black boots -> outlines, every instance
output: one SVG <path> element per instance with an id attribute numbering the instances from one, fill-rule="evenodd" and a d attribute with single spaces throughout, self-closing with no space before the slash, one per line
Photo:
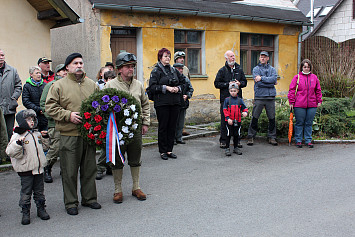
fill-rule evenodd
<path id="1" fill-rule="evenodd" d="M 48 166 L 44 167 L 44 182 L 48 183 L 52 183 L 53 181 L 53 179 L 51 175 L 51 171 L 52 167 L 50 165 L 46 165 Z"/>
<path id="2" fill-rule="evenodd" d="M 27 205 L 23 205 L 22 208 L 22 214 L 23 214 L 21 223 L 22 225 L 26 225 L 30 224 L 30 211 L 31 205 L 29 204 Z"/>
<path id="3" fill-rule="evenodd" d="M 42 220 L 46 220 L 50 219 L 50 217 L 46 211 L 45 208 L 45 201 L 38 201 L 37 206 L 37 216 L 41 218 Z"/>
<path id="4" fill-rule="evenodd" d="M 37 203 L 36 201 L 37 209 L 37 216 L 41 218 L 42 220 L 46 220 L 50 219 L 50 217 L 46 211 L 45 208 L 45 201 L 38 201 Z M 29 204 L 24 204 L 26 205 L 22 205 L 22 218 L 21 223 L 22 225 L 26 225 L 30 224 L 30 211 L 31 205 Z"/>

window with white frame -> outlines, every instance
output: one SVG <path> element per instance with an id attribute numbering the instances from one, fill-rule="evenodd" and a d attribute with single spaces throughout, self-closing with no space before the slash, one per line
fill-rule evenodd
<path id="1" fill-rule="evenodd" d="M 323 7 L 316 7 L 318 8 L 314 8 L 313 13 L 313 17 L 316 17 L 322 8 Z M 310 19 L 311 15 L 311 9 L 306 16 L 307 17 L 309 17 Z"/>
<path id="2" fill-rule="evenodd" d="M 330 12 L 333 7 L 334 6 L 326 6 L 319 15 L 319 17 L 321 17 L 325 16 Z"/>

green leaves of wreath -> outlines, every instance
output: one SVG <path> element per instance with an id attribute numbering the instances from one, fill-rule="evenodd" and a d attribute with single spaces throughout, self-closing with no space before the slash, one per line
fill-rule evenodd
<path id="1" fill-rule="evenodd" d="M 79 125 L 79 130 L 84 140 L 85 140 L 91 145 L 96 146 L 104 150 L 106 146 L 106 130 L 110 112 L 114 111 L 116 119 L 117 127 L 119 134 L 120 145 L 127 145 L 133 140 L 133 136 L 141 129 L 141 111 L 139 103 L 133 96 L 126 92 L 112 88 L 108 88 L 94 93 L 87 99 L 82 102 L 80 111 L 80 115 L 83 119 L 81 124 Z"/>

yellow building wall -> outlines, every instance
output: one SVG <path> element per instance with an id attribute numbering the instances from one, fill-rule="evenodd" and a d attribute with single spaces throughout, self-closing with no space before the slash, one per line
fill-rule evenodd
<path id="1" fill-rule="evenodd" d="M 240 32 L 247 33 L 270 34 L 278 36 L 278 65 L 275 65 L 278 71 L 279 77 L 277 88 L 279 94 L 285 94 L 292 78 L 297 72 L 297 52 L 298 30 L 293 30 L 292 34 L 288 33 L 284 35 L 284 31 L 285 25 L 272 23 L 256 22 L 218 18 L 168 15 L 164 15 L 140 13 L 126 13 L 117 11 L 101 10 L 101 25 L 103 28 L 108 27 L 132 27 L 141 28 L 143 37 L 142 41 L 143 45 L 143 75 L 145 83 L 149 78 L 152 67 L 157 60 L 157 53 L 163 46 L 174 52 L 174 29 L 195 30 L 200 30 L 205 32 L 205 57 L 206 73 L 207 78 L 203 77 L 199 78 L 193 78 L 191 81 L 195 91 L 193 96 L 204 94 L 213 94 L 219 99 L 219 90 L 215 89 L 214 84 L 215 77 L 218 71 L 225 63 L 224 53 L 228 50 L 233 50 L 236 54 L 236 61 L 239 62 L 240 42 Z M 113 56 L 109 47 L 110 39 L 110 31 L 103 30 L 101 41 L 102 54 L 101 59 L 102 64 Z M 253 98 L 254 94 L 253 87 L 254 83 L 252 79 L 249 79 L 247 88 L 243 88 L 243 96 L 247 98 Z"/>
<path id="2" fill-rule="evenodd" d="M 28 71 L 30 66 L 37 66 L 37 62 L 39 58 L 44 56 L 50 58 L 51 56 L 50 29 L 54 24 L 54 22 L 42 21 L 37 20 L 37 11 L 25 0 L 0 0 L 1 10 L 1 21 L 2 29 L 0 39 L 0 48 L 5 51 L 5 62 L 17 69 L 23 84 L 29 76 L 29 72 Z M 20 99 L 18 103 L 23 103 Z"/>

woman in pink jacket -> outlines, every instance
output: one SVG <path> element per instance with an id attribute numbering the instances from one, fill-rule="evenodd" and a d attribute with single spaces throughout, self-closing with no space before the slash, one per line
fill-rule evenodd
<path id="1" fill-rule="evenodd" d="M 300 68 L 300 72 L 293 78 L 289 88 L 288 98 L 291 109 L 294 109 L 294 113 L 296 118 L 295 129 L 295 140 L 297 148 L 302 148 L 302 144 L 303 134 L 305 139 L 305 143 L 309 148 L 313 148 L 312 139 L 312 126 L 315 115 L 317 108 L 321 106 L 322 100 L 322 94 L 319 80 L 315 74 L 312 74 L 312 65 L 310 60 L 306 59 L 301 62 Z"/>

